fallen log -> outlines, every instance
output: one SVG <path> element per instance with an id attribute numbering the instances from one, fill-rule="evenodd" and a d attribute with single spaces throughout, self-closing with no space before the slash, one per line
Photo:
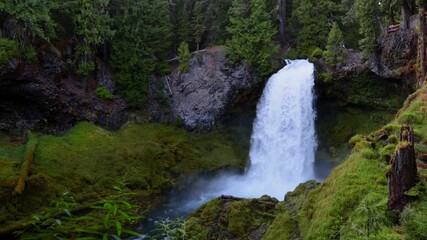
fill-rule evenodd
<path id="1" fill-rule="evenodd" d="M 34 154 L 37 144 L 37 138 L 29 132 L 27 134 L 28 139 L 24 156 L 24 160 L 22 164 L 21 169 L 16 186 L 12 193 L 12 196 L 17 196 L 22 194 L 25 188 L 25 183 L 27 179 L 33 163 L 34 159 Z"/>

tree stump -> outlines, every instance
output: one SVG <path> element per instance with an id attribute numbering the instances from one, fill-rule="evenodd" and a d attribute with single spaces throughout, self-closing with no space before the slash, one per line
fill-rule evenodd
<path id="1" fill-rule="evenodd" d="M 405 125 L 401 128 L 400 140 L 401 142 L 395 154 L 390 161 L 391 169 L 387 174 L 388 178 L 389 192 L 388 207 L 389 211 L 402 211 L 407 204 L 414 199 L 404 193 L 414 186 L 415 186 L 418 181 L 414 144 L 414 133 L 412 127 Z"/>

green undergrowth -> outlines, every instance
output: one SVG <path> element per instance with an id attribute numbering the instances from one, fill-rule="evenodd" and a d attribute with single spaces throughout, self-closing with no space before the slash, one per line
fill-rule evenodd
<path id="1" fill-rule="evenodd" d="M 11 191 L 15 186 L 24 152 L 26 146 L 20 145 L 16 146 L 5 144 L 0 145 L 0 185 L 2 190 L 0 194 L 0 226 L 5 226 L 13 221 L 18 221 L 40 211 L 49 204 L 49 199 L 53 199 L 65 192 L 70 192 L 79 204 L 83 204 L 110 194 L 113 185 L 123 181 L 129 189 L 149 193 L 159 193 L 181 184 L 187 173 L 210 172 L 225 168 L 244 169 L 246 157 L 244 151 L 239 150 L 239 146 L 230 141 L 226 135 L 214 131 L 207 134 L 191 134 L 181 129 L 155 124 L 144 125 L 128 124 L 118 131 L 112 132 L 103 129 L 91 124 L 82 122 L 65 134 L 60 136 L 46 136 L 40 137 L 35 153 L 34 163 L 23 194 L 15 198 L 11 198 Z"/>

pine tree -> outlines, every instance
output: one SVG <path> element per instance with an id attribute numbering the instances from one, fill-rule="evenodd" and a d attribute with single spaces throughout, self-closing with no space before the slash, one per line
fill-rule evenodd
<path id="1" fill-rule="evenodd" d="M 266 10 L 265 2 L 262 0 L 250 0 L 249 6 L 245 0 L 234 0 L 230 13 L 231 14 L 230 19 L 231 25 L 227 30 L 231 35 L 231 39 L 227 43 L 229 51 L 229 59 L 233 62 L 244 60 L 256 68 L 262 75 L 268 75 L 271 71 L 271 66 L 270 62 L 272 57 L 278 50 L 278 46 L 272 42 L 272 38 L 276 35 L 276 31 Z"/>
<path id="2" fill-rule="evenodd" d="M 297 36 L 297 48 L 300 55 L 306 57 L 311 55 L 312 51 L 318 47 L 324 49 L 326 45 L 331 22 L 338 21 L 338 13 L 340 10 L 339 4 L 331 0 L 301 0 L 300 2 L 294 11 L 293 16 L 293 21 L 296 22 L 298 31 Z"/>
<path id="3" fill-rule="evenodd" d="M 337 23 L 335 21 L 328 36 L 328 41 L 326 47 L 327 50 L 325 55 L 328 62 L 332 64 L 332 65 L 336 65 L 338 63 L 343 60 L 345 54 L 343 44 L 344 46 L 344 38 L 342 33 Z"/>
<path id="4" fill-rule="evenodd" d="M 42 0 L 9 0 L 0 2 L 0 15 L 6 15 L 18 22 L 18 24 L 9 30 L 13 31 L 8 34 L 12 39 L 19 41 L 23 45 L 33 41 L 36 38 L 48 41 L 55 36 L 56 23 L 52 18 L 52 9 L 56 6 L 52 1 Z"/>
<path id="5" fill-rule="evenodd" d="M 148 92 L 149 80 L 149 76 L 155 72 L 159 72 L 162 67 L 161 61 L 166 58 L 171 46 L 171 25 L 169 19 L 169 6 L 167 0 L 149 0 L 145 1 L 133 0 L 123 0 L 121 6 L 116 10 L 115 25 L 117 32 L 113 41 L 112 65 L 116 72 L 116 79 L 123 92 L 124 97 L 132 107 L 141 107 L 146 101 L 146 96 Z"/>
<path id="6" fill-rule="evenodd" d="M 179 68 L 180 72 L 182 72 L 184 73 L 189 71 L 189 61 L 191 57 L 191 52 L 190 54 L 188 43 L 184 42 L 182 42 L 179 47 L 178 50 L 178 54 L 177 58 L 180 64 Z"/>
<path id="7" fill-rule="evenodd" d="M 205 34 L 206 28 L 204 18 L 205 13 L 203 11 L 203 1 L 199 1 L 195 3 L 195 4 L 192 22 L 192 26 L 194 38 L 194 40 L 197 46 L 197 50 L 198 52 L 202 39 L 204 32 Z"/>
<path id="8" fill-rule="evenodd" d="M 77 72 L 82 75 L 88 75 L 95 70 L 95 63 L 94 58 L 97 46 L 112 38 L 115 32 L 111 28 L 112 20 L 107 10 L 109 0 L 76 0 L 71 10 L 73 13 L 75 29 L 76 33 L 80 38 L 80 42 L 77 48 L 77 50 L 80 56 L 80 60 Z"/>
<path id="9" fill-rule="evenodd" d="M 362 50 L 365 58 L 371 57 L 373 53 L 374 54 L 376 46 L 376 39 L 379 35 L 380 30 L 379 23 L 379 18 L 380 14 L 378 2 L 377 0 L 356 0 L 355 5 L 355 14 L 360 27 L 359 26 L 359 31 L 363 38 L 359 42 L 360 47 Z"/>

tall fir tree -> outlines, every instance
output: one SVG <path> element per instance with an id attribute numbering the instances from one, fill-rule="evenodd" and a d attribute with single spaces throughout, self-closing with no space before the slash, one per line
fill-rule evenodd
<path id="1" fill-rule="evenodd" d="M 295 9 L 293 14 L 294 20 L 299 27 L 297 35 L 297 40 L 296 42 L 297 48 L 301 56 L 306 57 L 310 56 L 313 50 L 318 47 L 324 49 L 326 45 L 328 34 L 333 22 L 338 20 L 340 8 L 338 3 L 332 0 L 301 0 Z"/>
<path id="2" fill-rule="evenodd" d="M 380 33 L 380 22 L 379 24 L 380 16 L 380 10 L 379 5 L 377 0 L 355 0 L 355 14 L 360 27 L 359 26 L 359 31 L 363 38 L 359 41 L 359 45 L 363 52 L 364 57 L 367 58 L 375 54 L 375 49 L 377 45 L 376 40 Z"/>
<path id="3" fill-rule="evenodd" d="M 167 0 L 149 0 L 145 1 L 133 0 L 123 0 L 121 7 L 118 9 L 115 18 L 115 28 L 118 29 L 113 42 L 112 64 L 116 72 L 116 79 L 123 92 L 125 99 L 129 102 L 131 106 L 140 107 L 146 102 L 146 96 L 148 92 L 149 81 L 149 77 L 152 73 L 160 71 L 162 66 L 161 61 L 166 58 L 170 49 L 171 43 L 170 39 L 171 35 L 171 25 L 169 19 L 169 6 Z"/>
<path id="4" fill-rule="evenodd" d="M 326 47 L 326 58 L 331 65 L 335 65 L 338 63 L 343 60 L 345 54 L 344 51 L 344 38 L 342 32 L 339 27 L 339 26 L 335 21 L 328 35 L 328 39 Z"/>
<path id="5" fill-rule="evenodd" d="M 229 51 L 229 57 L 231 61 L 235 62 L 243 60 L 253 66 L 263 75 L 271 74 L 271 58 L 278 50 L 278 45 L 272 42 L 273 38 L 276 34 L 276 30 L 272 23 L 269 15 L 266 10 L 265 2 L 262 0 L 251 0 L 248 2 L 244 0 L 234 0 L 230 13 L 230 19 L 231 25 L 227 29 L 231 36 L 231 39 L 227 43 Z"/>

